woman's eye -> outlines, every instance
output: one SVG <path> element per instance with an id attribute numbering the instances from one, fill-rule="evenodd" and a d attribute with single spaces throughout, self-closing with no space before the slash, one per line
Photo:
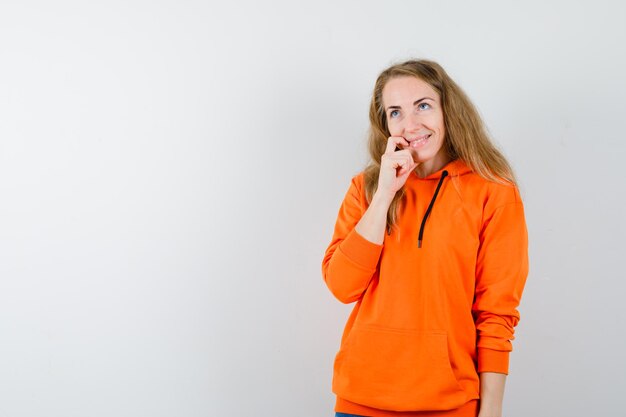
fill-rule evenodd
<path id="1" fill-rule="evenodd" d="M 392 110 L 394 111 L 390 112 L 390 117 L 397 117 L 395 116 L 398 112 L 398 110 Z"/>
<path id="2" fill-rule="evenodd" d="M 422 107 L 420 106 L 429 106 L 426 108 L 430 108 L 430 105 L 427 103 L 423 103 L 425 102 L 421 103 L 418 106 L 418 108 L 422 109 L 426 109 Z"/>

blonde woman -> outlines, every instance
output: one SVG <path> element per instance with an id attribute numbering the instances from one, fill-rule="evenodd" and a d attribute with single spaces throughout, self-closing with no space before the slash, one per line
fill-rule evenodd
<path id="1" fill-rule="evenodd" d="M 371 163 L 353 178 L 339 210 L 333 235 L 322 262 L 323 277 L 332 294 L 343 303 L 356 303 L 347 322 L 334 363 L 332 390 L 336 395 L 335 416 L 501 417 L 505 383 L 515 327 L 520 319 L 518 308 L 528 273 L 528 241 L 523 204 L 511 166 L 490 140 L 479 114 L 467 96 L 437 63 L 426 60 L 410 60 L 387 68 L 377 77 L 371 101 L 369 148 Z"/>

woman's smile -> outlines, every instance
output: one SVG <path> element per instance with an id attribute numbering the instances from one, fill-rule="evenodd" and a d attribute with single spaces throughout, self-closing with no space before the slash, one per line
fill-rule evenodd
<path id="1" fill-rule="evenodd" d="M 414 139 L 413 140 L 407 139 L 409 142 L 409 147 L 414 149 L 418 149 L 424 146 L 428 143 L 429 139 L 432 135 L 430 134 L 423 137 Z"/>

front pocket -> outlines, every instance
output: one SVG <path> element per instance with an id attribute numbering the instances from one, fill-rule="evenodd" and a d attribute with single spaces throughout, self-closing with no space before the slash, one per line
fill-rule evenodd
<path id="1" fill-rule="evenodd" d="M 399 411 L 444 410 L 456 408 L 464 404 L 467 400 L 466 393 L 455 378 L 449 362 L 447 334 L 446 330 L 409 330 L 357 324 L 352 328 L 348 337 L 337 355 L 334 366 L 333 391 L 340 397 L 356 403 L 380 409 Z"/>

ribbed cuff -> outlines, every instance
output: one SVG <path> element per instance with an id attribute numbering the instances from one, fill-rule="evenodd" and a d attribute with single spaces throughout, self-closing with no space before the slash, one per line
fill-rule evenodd
<path id="1" fill-rule="evenodd" d="M 506 351 L 499 351 L 487 348 L 482 348 L 478 347 L 478 372 L 494 372 L 506 374 L 508 375 L 509 361 L 509 356 L 510 352 Z"/>
<path id="2" fill-rule="evenodd" d="M 356 231 L 355 227 L 339 245 L 339 249 L 343 252 L 345 256 L 355 263 L 367 269 L 375 269 L 377 265 L 383 248 L 383 244 L 378 245 L 366 239 Z"/>

